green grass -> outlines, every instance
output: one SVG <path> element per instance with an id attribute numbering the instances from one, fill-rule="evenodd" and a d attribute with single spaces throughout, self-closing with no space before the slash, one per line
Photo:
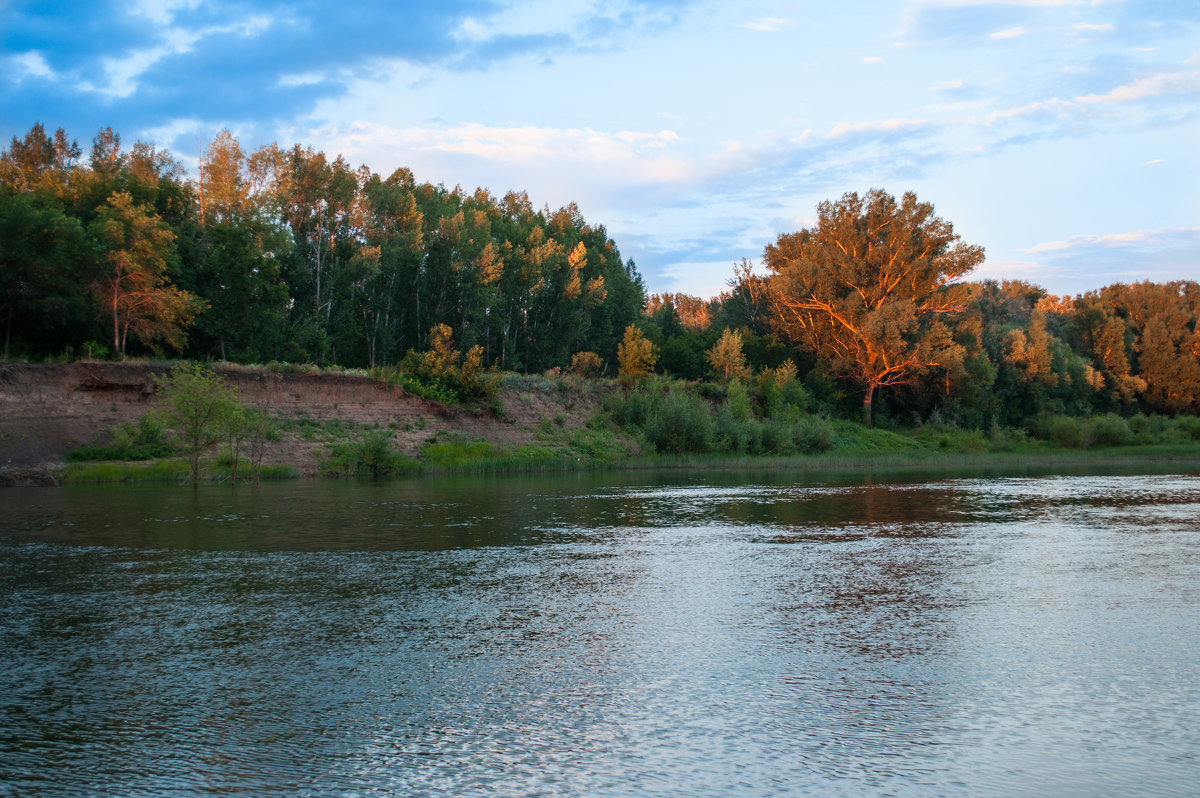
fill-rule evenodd
<path id="1" fill-rule="evenodd" d="M 1160 466 L 1173 469 L 1182 466 L 1200 467 L 1200 444 L 1134 446 L 1092 450 L 1059 449 L 1013 452 L 945 452 L 922 447 L 896 451 L 829 452 L 820 454 L 777 456 L 680 455 L 674 456 L 654 455 L 624 460 L 608 466 L 614 469 L 710 469 L 815 471 L 822 472 L 867 470 L 959 475 L 969 471 L 981 473 L 1092 467 L 1137 468 Z"/>
<path id="2" fill-rule="evenodd" d="M 422 472 L 522 471 L 548 469 L 558 470 L 568 466 L 571 458 L 561 449 L 540 444 L 509 446 L 499 446 L 483 440 L 468 441 L 446 441 L 427 444 L 421 448 L 420 459 Z"/>
<path id="3" fill-rule="evenodd" d="M 189 477 L 189 469 L 185 460 L 158 460 L 148 463 L 107 462 L 71 463 L 66 466 L 61 481 L 73 483 L 169 482 L 183 482 Z"/>

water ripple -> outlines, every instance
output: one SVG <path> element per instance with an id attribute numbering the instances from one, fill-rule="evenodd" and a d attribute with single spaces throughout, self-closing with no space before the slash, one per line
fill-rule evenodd
<path id="1" fill-rule="evenodd" d="M 245 494 L 160 490 L 0 494 L 0 796 L 316 795 L 497 796 L 560 795 L 1183 795 L 1194 789 L 1198 758 L 1200 600 L 1200 479 L 1189 476 L 952 480 L 915 484 L 592 484 L 575 480 L 461 480 L 415 484 L 280 486 Z"/>

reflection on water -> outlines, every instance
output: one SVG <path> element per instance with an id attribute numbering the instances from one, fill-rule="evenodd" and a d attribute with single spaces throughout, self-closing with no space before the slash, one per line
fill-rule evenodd
<path id="1" fill-rule="evenodd" d="M 0 795 L 639 795 L 839 795 L 1188 794 L 1199 772 L 1200 477 L 1174 475 L 967 479 L 920 483 L 798 481 L 790 475 L 638 475 L 293 484 L 255 488 L 6 490 L 0 500 Z"/>

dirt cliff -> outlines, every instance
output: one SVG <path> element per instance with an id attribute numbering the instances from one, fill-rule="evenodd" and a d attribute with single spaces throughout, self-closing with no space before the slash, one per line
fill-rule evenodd
<path id="1" fill-rule="evenodd" d="M 305 433 L 304 427 L 339 421 L 348 429 L 377 426 L 391 430 L 398 450 L 411 455 L 429 440 L 450 434 L 502 444 L 533 443 L 547 418 L 566 428 L 585 424 L 599 400 L 594 393 L 562 390 L 561 382 L 539 378 L 514 378 L 500 393 L 502 412 L 453 408 L 406 393 L 399 387 L 366 377 L 342 374 L 282 372 L 225 366 L 216 369 L 237 390 L 244 405 L 261 408 L 283 422 L 283 438 L 272 446 L 264 462 L 295 465 L 303 474 L 315 473 L 318 460 L 327 454 L 328 438 Z M 107 443 L 109 430 L 126 420 L 135 421 L 154 408 L 157 388 L 170 368 L 165 365 L 92 361 L 66 364 L 0 363 L 0 469 L 12 470 L 46 468 L 64 460 L 67 452 L 82 445 Z"/>

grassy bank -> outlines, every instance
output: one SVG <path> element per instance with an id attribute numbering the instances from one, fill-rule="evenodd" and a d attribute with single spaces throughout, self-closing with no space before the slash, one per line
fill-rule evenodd
<path id="1" fill-rule="evenodd" d="M 496 409 L 435 406 L 398 393 L 373 416 L 363 416 L 364 402 L 377 394 L 368 379 L 360 393 L 327 394 L 331 385 L 345 392 L 345 380 L 288 385 L 297 402 L 285 413 L 279 407 L 230 411 L 212 432 L 215 444 L 203 450 L 201 476 L 206 483 L 221 483 L 303 478 L 397 478 L 454 473 L 548 473 L 593 470 L 681 469 L 928 472 L 941 474 L 1022 469 L 1200 467 L 1200 418 L 1105 414 L 1087 417 L 1041 414 L 1019 428 L 968 429 L 936 416 L 910 427 L 871 427 L 836 417 L 813 400 L 790 371 L 782 369 L 727 383 L 700 383 L 655 377 L 624 388 L 613 381 L 510 375 L 490 380 L 498 389 Z M 170 415 L 153 410 L 137 421 L 126 421 L 108 431 L 107 440 L 68 452 L 69 465 L 47 473 L 47 483 L 188 483 L 185 439 Z M 322 407 L 321 419 L 308 413 Z"/>
<path id="2" fill-rule="evenodd" d="M 589 459 L 539 447 L 523 447 L 516 451 L 482 445 L 441 448 L 427 460 L 406 458 L 389 469 L 372 472 L 369 468 L 343 468 L 326 464 L 322 478 L 404 478 L 452 474 L 541 474 L 589 471 L 683 470 L 787 471 L 823 473 L 866 471 L 893 474 L 927 474 L 939 476 L 957 476 L 1081 469 L 1200 470 L 1200 444 L 1134 446 L 1086 450 L 1051 448 L 1018 452 L 949 452 L 929 450 L 832 452 L 813 455 L 763 456 L 707 454 L 638 456 L 617 460 Z M 60 484 L 134 483 L 188 484 L 188 466 L 183 460 L 164 460 L 145 463 L 71 463 L 54 475 Z M 302 472 L 290 466 L 264 466 L 260 475 L 262 481 L 299 479 Z M 209 484 L 231 483 L 230 469 L 216 466 L 205 470 L 203 481 Z"/>

